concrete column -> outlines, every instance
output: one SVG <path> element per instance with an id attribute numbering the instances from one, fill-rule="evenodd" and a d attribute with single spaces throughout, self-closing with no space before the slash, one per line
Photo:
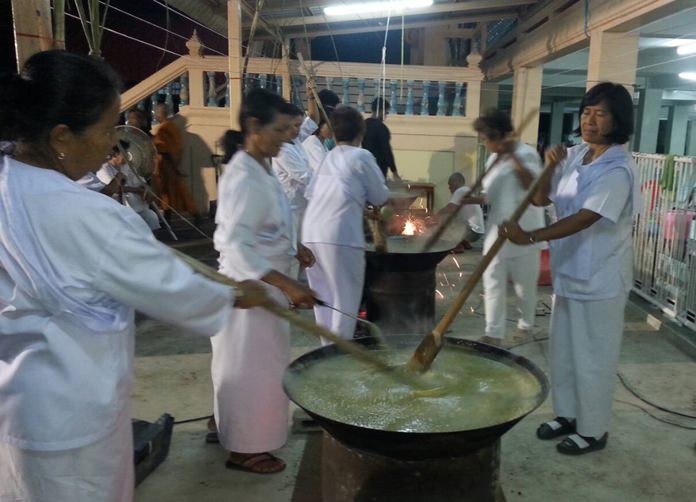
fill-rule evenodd
<path id="1" fill-rule="evenodd" d="M 563 138 L 563 127 L 564 117 L 565 103 L 561 101 L 554 101 L 551 105 L 550 130 L 549 143 L 551 145 L 561 144 Z"/>
<path id="2" fill-rule="evenodd" d="M 599 31 L 592 31 L 590 39 L 590 48 L 588 62 L 587 90 L 602 81 L 609 81 L 622 84 L 632 92 L 635 84 L 639 45 L 639 33 L 618 33 Z"/>
<path id="3" fill-rule="evenodd" d="M 536 147 L 538 138 L 539 116 L 539 111 L 541 100 L 541 88 L 543 73 L 543 65 L 535 67 L 518 67 L 514 69 L 513 80 L 512 113 L 512 117 L 513 125 L 520 135 L 521 141 Z M 522 123 L 531 113 L 531 121 L 526 124 L 524 129 L 520 130 Z"/>
<path id="4" fill-rule="evenodd" d="M 448 52 L 447 40 L 443 33 L 443 27 L 425 27 L 424 30 L 423 46 L 424 54 L 424 65 L 443 66 L 447 66 L 447 50 Z"/>
<path id="5" fill-rule="evenodd" d="M 669 139 L 667 153 L 675 155 L 685 155 L 688 117 L 691 106 L 685 105 L 675 105 L 670 107 L 669 112 L 667 135 Z"/>
<path id="6" fill-rule="evenodd" d="M 658 133 L 660 117 L 660 111 L 662 104 L 662 89 L 645 89 L 641 90 L 638 109 L 638 116 L 636 132 L 636 150 L 643 153 L 655 153 L 656 151 Z"/>
<path id="7" fill-rule="evenodd" d="M 690 120 L 688 123 L 687 139 L 687 143 L 685 151 L 685 154 L 689 156 L 696 156 L 696 120 Z"/>
<path id="8" fill-rule="evenodd" d="M 488 109 L 493 108 L 498 108 L 499 92 L 499 86 L 497 83 L 487 82 L 483 82 L 481 86 L 481 93 L 480 110 L 483 112 Z"/>
<path id="9" fill-rule="evenodd" d="M 239 117 L 239 113 L 243 96 L 242 85 L 243 85 L 242 72 L 243 61 L 242 50 L 242 21 L 240 0 L 228 0 L 227 4 L 228 24 L 228 50 L 230 97 L 230 128 L 240 130 Z"/>

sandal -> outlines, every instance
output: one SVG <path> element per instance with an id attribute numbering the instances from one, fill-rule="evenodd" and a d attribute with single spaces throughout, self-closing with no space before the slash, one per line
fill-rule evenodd
<path id="1" fill-rule="evenodd" d="M 240 461 L 234 460 L 229 457 L 225 464 L 226 468 L 239 470 L 259 474 L 271 474 L 283 471 L 286 467 L 286 463 L 281 459 L 269 453 L 264 453 L 252 454 Z"/>
<path id="2" fill-rule="evenodd" d="M 207 426 L 208 432 L 205 437 L 205 442 L 209 444 L 219 444 L 219 438 L 215 419 L 212 415 L 207 422 Z"/>
<path id="3" fill-rule="evenodd" d="M 536 434 L 539 439 L 546 440 L 553 439 L 563 435 L 571 434 L 576 432 L 576 425 L 575 420 L 570 420 L 563 417 L 556 417 L 555 419 L 541 424 L 537 429 Z"/>
<path id="4" fill-rule="evenodd" d="M 608 433 L 605 433 L 601 438 L 597 439 L 593 437 L 587 437 L 576 434 L 571 435 L 566 438 L 556 446 L 559 453 L 570 455 L 579 455 L 603 449 L 606 446 L 608 438 Z"/>

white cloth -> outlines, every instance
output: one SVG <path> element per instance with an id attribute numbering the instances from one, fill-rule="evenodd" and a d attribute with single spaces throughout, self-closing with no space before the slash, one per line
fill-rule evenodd
<path id="1" fill-rule="evenodd" d="M 133 498 L 134 481 L 133 448 L 133 433 L 129 413 L 124 413 L 113 432 L 96 443 L 76 449 L 49 452 L 25 450 L 0 442 L 0 500 L 16 502 L 131 502 Z"/>
<path id="2" fill-rule="evenodd" d="M 105 186 L 109 184 L 116 176 L 120 171 L 126 178 L 124 187 L 144 189 L 146 185 L 130 168 L 127 163 L 117 167 L 107 162 L 97 171 L 96 175 L 100 182 Z M 160 225 L 158 216 L 148 205 L 140 194 L 131 192 L 124 192 L 123 197 L 125 204 L 141 216 L 152 230 L 160 229 Z M 119 195 L 115 194 L 113 198 L 118 199 Z"/>
<path id="3" fill-rule="evenodd" d="M 484 273 L 483 279 L 484 283 L 485 317 L 486 322 L 485 335 L 493 337 L 503 339 L 505 335 L 507 320 L 507 285 L 509 279 L 512 283 L 516 299 L 516 306 L 518 314 L 517 329 L 528 330 L 533 327 L 536 313 L 537 293 L 537 283 L 540 267 L 540 250 L 535 252 L 507 258 L 498 256 L 494 257 Z"/>
<path id="4" fill-rule="evenodd" d="M 309 202 L 302 228 L 302 243 L 311 243 L 334 244 L 364 249 L 363 211 L 367 202 L 376 205 L 382 205 L 387 201 L 389 194 L 384 177 L 370 152 L 359 147 L 339 145 L 328 154 L 320 170 L 314 174 L 306 193 Z"/>
<path id="5" fill-rule="evenodd" d="M 289 201 L 291 210 L 303 210 L 307 205 L 307 201 L 305 197 L 305 191 L 311 179 L 312 171 L 310 170 L 308 158 L 302 145 L 298 141 L 284 143 L 277 157 L 272 159 L 272 167 L 275 174 L 282 186 Z"/>
<path id="6" fill-rule="evenodd" d="M 549 197 L 553 202 L 558 218 L 562 219 L 576 213 L 581 209 L 588 209 L 603 217 L 589 227 L 573 235 L 551 242 L 551 264 L 554 290 L 556 294 L 569 298 L 594 300 L 612 298 L 632 288 L 633 258 L 632 227 L 633 215 L 641 206 L 633 163 L 625 148 L 618 145 L 613 146 L 591 164 L 581 165 L 589 146 L 583 144 L 569 149 L 567 159 L 558 166 Z"/>
<path id="7" fill-rule="evenodd" d="M 608 431 L 624 324 L 624 314 L 627 296 L 624 292 L 611 299 L 593 301 L 577 300 L 556 295 L 554 299 L 550 328 L 550 368 L 553 406 L 556 416 L 577 419 L 577 432 L 582 436 L 599 437 Z"/>
<path id="8" fill-rule="evenodd" d="M 289 402 L 282 389 L 282 378 L 289 359 L 289 326 L 287 322 L 259 308 L 231 312 L 223 330 L 212 339 L 213 357 L 211 371 L 214 388 L 215 414 L 221 444 L 228 450 L 241 453 L 260 453 L 280 448 L 287 439 L 288 412 Z M 272 270 L 288 275 L 292 256 L 290 209 L 281 186 L 275 176 L 245 152 L 237 152 L 221 177 L 216 218 L 218 225 L 214 237 L 216 249 L 220 252 L 220 271 L 235 280 L 260 279 Z M 287 304 L 287 300 L 280 289 L 267 285 L 268 292 L 279 302 Z"/>
<path id="9" fill-rule="evenodd" d="M 497 165 L 493 166 L 498 156 L 492 153 L 487 162 L 486 168 L 491 170 L 484 178 L 482 185 L 488 209 L 486 234 L 483 247 L 484 253 L 488 251 L 498 237 L 498 227 L 502 222 L 507 221 L 526 196 L 527 192 L 522 186 L 515 171 L 515 165 L 512 159 L 508 158 L 500 161 Z M 535 149 L 520 142 L 516 148 L 515 153 L 523 165 L 536 177 L 540 175 L 542 168 L 541 160 Z M 519 220 L 520 227 L 525 230 L 534 230 L 545 226 L 543 209 L 530 205 Z M 499 256 L 510 257 L 531 253 L 536 250 L 546 248 L 546 243 L 539 243 L 535 245 L 517 245 L 507 241 L 499 252 Z"/>
<path id="10" fill-rule="evenodd" d="M 311 135 L 305 139 L 302 144 L 308 159 L 308 163 L 310 168 L 313 173 L 316 173 L 329 151 L 319 138 L 315 135 Z"/>
<path id="11" fill-rule="evenodd" d="M 89 171 L 81 178 L 75 182 L 86 188 L 93 191 L 100 192 L 105 188 L 106 184 L 101 181 L 94 172 Z"/>
<path id="12" fill-rule="evenodd" d="M 485 231 L 483 211 L 479 204 L 466 204 L 458 210 L 457 221 L 460 225 L 466 225 L 474 232 L 482 235 Z M 455 190 L 449 202 L 450 204 L 461 205 L 463 200 L 471 191 L 470 187 L 463 186 Z"/>
<path id="13" fill-rule="evenodd" d="M 317 130 L 318 126 L 315 121 L 308 116 L 306 116 L 301 125 L 298 137 L 298 141 L 302 142 L 310 136 Z"/>
<path id="14" fill-rule="evenodd" d="M 307 270 L 307 276 L 310 286 L 316 293 L 318 297 L 329 305 L 354 316 L 358 315 L 365 277 L 365 255 L 363 250 L 351 247 L 314 243 L 307 244 L 316 258 L 316 264 Z M 344 339 L 352 339 L 355 329 L 356 320 L 331 309 L 316 305 L 314 309 L 316 322 Z M 327 340 L 322 339 L 322 345 L 330 344 Z"/>
<path id="15" fill-rule="evenodd" d="M 213 335 L 224 323 L 233 301 L 233 289 L 205 280 L 172 256 L 170 249 L 155 240 L 143 221 L 131 210 L 80 186 L 58 172 L 30 166 L 5 157 L 0 164 L 0 442 L 19 449 L 49 452 L 71 450 L 95 444 L 113 434 L 127 416 L 132 383 L 135 308 L 152 317 L 207 335 Z M 120 464 L 133 461 L 130 448 L 126 456 L 113 459 Z M 119 450 L 101 450 L 101 456 L 117 456 Z M 7 476 L 6 464 L 0 461 L 0 477 Z M 78 466 L 73 466 L 73 476 L 81 477 Z"/>

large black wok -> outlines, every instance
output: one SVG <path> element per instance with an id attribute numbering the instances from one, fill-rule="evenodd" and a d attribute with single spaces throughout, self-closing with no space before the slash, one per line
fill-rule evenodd
<path id="1" fill-rule="evenodd" d="M 482 357 L 491 358 L 499 362 L 524 368 L 536 378 L 541 387 L 535 405 L 526 413 L 503 423 L 492 423 L 489 427 L 445 433 L 397 432 L 373 429 L 351 425 L 324 417 L 312 410 L 304 407 L 293 398 L 293 386 L 288 382 L 302 375 L 303 369 L 316 360 L 335 357 L 342 354 L 334 345 L 323 347 L 305 354 L 291 363 L 286 372 L 284 387 L 286 394 L 312 417 L 332 436 L 347 446 L 357 449 L 403 460 L 420 460 L 436 458 L 459 457 L 473 452 L 493 443 L 525 416 L 542 404 L 548 393 L 548 382 L 543 372 L 527 359 L 502 349 L 463 339 L 445 338 L 445 345 L 455 345 L 463 350 L 474 351 Z M 415 347 L 421 340 L 421 335 L 393 335 L 388 338 L 389 346 L 394 348 Z M 369 348 L 376 348 L 376 341 L 372 337 L 355 340 Z"/>

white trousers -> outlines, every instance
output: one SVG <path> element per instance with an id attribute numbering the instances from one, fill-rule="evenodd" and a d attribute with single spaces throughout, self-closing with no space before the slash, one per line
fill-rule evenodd
<path id="1" fill-rule="evenodd" d="M 488 336 L 501 339 L 505 337 L 505 333 L 507 313 L 507 283 L 509 278 L 513 283 L 514 290 L 517 300 L 517 310 L 519 314 L 517 325 L 518 329 L 529 330 L 534 324 L 535 320 L 537 297 L 537 284 L 540 267 L 540 251 L 535 249 L 529 253 L 521 256 L 506 258 L 497 256 L 493 259 L 484 273 L 483 278 L 486 328 L 484 333 Z"/>
<path id="2" fill-rule="evenodd" d="M 310 287 L 317 293 L 319 299 L 340 310 L 355 316 L 358 315 L 364 282 L 365 270 L 365 255 L 363 249 L 328 244 L 308 243 L 307 245 L 315 255 L 316 261 L 315 265 L 307 270 L 307 276 Z M 317 324 L 326 328 L 344 339 L 352 339 L 355 329 L 355 320 L 340 313 L 317 305 L 314 309 Z M 327 346 L 330 342 L 322 339 L 322 343 Z"/>
<path id="3" fill-rule="evenodd" d="M 624 314 L 627 297 L 625 293 L 613 299 L 593 301 L 580 301 L 558 296 L 554 298 L 550 329 L 550 355 L 551 385 L 554 410 L 557 416 L 577 419 L 577 432 L 582 436 L 599 437 L 608 431 L 624 324 Z"/>
<path id="4" fill-rule="evenodd" d="M 223 330 L 211 338 L 213 356 L 211 370 L 214 392 L 214 411 L 220 442 L 227 450 L 240 453 L 258 453 L 276 450 L 282 447 L 287 439 L 289 401 L 282 388 L 282 380 L 289 361 L 289 341 L 290 331 L 288 322 L 260 308 L 245 309 L 233 309 Z M 287 298 L 279 289 L 266 284 L 269 295 L 282 305 L 287 305 Z M 284 274 L 288 274 L 289 260 L 283 263 L 273 263 L 274 269 Z"/>
<path id="5" fill-rule="evenodd" d="M 110 435 L 96 443 L 76 449 L 56 451 L 34 451 L 20 449 L 0 442 L 0 501 L 5 502 L 132 502 L 134 487 L 133 458 L 133 439 L 131 422 L 129 413 L 123 413 L 117 424 L 117 428 Z"/>

